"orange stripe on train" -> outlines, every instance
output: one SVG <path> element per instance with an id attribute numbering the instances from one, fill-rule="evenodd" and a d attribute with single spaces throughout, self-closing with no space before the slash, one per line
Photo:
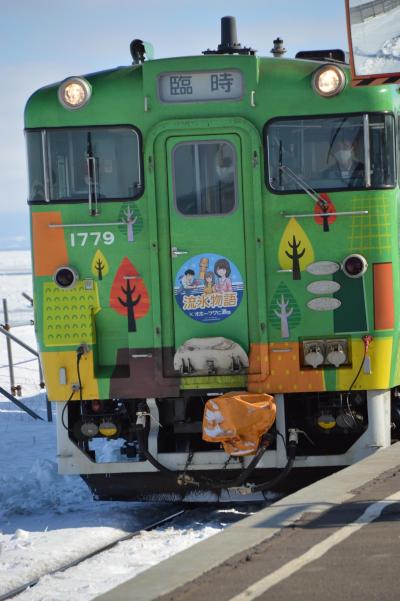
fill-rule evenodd
<path id="1" fill-rule="evenodd" d="M 373 265 L 373 277 L 374 299 L 374 324 L 376 330 L 380 330 L 393 329 L 394 325 L 394 307 L 393 284 L 393 278 L 392 263 L 378 263 Z"/>
<path id="2" fill-rule="evenodd" d="M 41 212 L 32 214 L 32 241 L 34 253 L 34 272 L 35 276 L 51 276 L 59 266 L 68 264 L 68 255 L 64 237 L 64 232 L 63 228 L 50 228 L 48 224 L 62 224 L 61 212 Z"/>

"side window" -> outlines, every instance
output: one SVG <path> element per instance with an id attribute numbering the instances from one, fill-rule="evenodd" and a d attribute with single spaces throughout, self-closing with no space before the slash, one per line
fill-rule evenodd
<path id="1" fill-rule="evenodd" d="M 394 186 L 395 182 L 395 159 L 394 155 L 395 141 L 395 135 L 394 120 L 392 115 L 387 114 L 385 115 L 370 115 L 369 120 L 370 143 L 371 161 L 371 183 L 372 187 Z"/>
<path id="2" fill-rule="evenodd" d="M 38 131 L 34 131 L 32 132 L 28 132 L 26 139 L 27 146 L 28 164 L 29 196 L 29 200 L 40 201 L 45 201 L 46 198 L 45 189 L 43 155 L 42 138 L 42 132 Z"/>
<path id="3" fill-rule="evenodd" d="M 184 215 L 210 215 L 225 214 L 233 211 L 236 205 L 236 149 L 231 143 L 223 141 L 205 142 L 185 142 L 177 144 L 174 148 L 172 156 L 175 205 L 178 211 Z"/>
<path id="4" fill-rule="evenodd" d="M 133 128 L 121 127 L 66 128 L 27 132 L 28 167 L 29 173 L 30 201 L 88 201 L 89 194 L 94 191 L 98 199 L 132 199 L 138 197 L 142 190 L 142 179 L 140 155 L 140 143 L 138 134 Z"/>

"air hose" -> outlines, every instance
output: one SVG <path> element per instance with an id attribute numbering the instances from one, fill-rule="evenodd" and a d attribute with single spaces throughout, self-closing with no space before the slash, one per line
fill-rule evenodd
<path id="1" fill-rule="evenodd" d="M 201 476 L 199 480 L 205 484 L 210 488 L 220 490 L 220 489 L 240 487 L 244 485 L 248 477 L 251 475 L 269 446 L 267 443 L 272 442 L 271 435 L 267 434 L 262 439 L 261 445 L 253 459 L 245 469 L 241 471 L 237 478 L 226 480 L 221 480 L 217 482 Z"/>
<path id="2" fill-rule="evenodd" d="M 145 425 L 148 412 L 141 410 L 137 412 L 136 430 L 139 449 L 145 458 L 159 471 L 167 475 L 182 485 L 190 485 L 207 490 L 220 490 L 224 489 L 245 487 L 247 493 L 262 491 L 280 482 L 288 475 L 292 468 L 295 460 L 298 440 L 297 431 L 293 429 L 289 431 L 289 441 L 287 446 L 288 460 L 286 465 L 282 472 L 272 480 L 255 485 L 246 485 L 245 482 L 255 469 L 268 447 L 267 441 L 270 442 L 270 435 L 264 436 L 264 442 L 257 452 L 255 456 L 246 468 L 241 472 L 237 478 L 227 480 L 215 481 L 205 477 L 196 475 L 196 479 L 188 476 L 181 475 L 160 463 L 146 448 Z"/>
<path id="3" fill-rule="evenodd" d="M 246 469 L 242 471 L 238 478 L 226 481 L 222 481 L 216 482 L 208 478 L 196 476 L 196 480 L 190 477 L 184 478 L 182 484 L 191 484 L 195 486 L 207 489 L 220 490 L 227 487 L 237 486 L 241 486 L 253 471 L 266 450 L 266 446 L 262 446 Z M 138 444 L 140 451 L 149 462 L 159 471 L 171 477 L 175 480 L 180 479 L 178 474 L 160 463 L 146 448 L 145 427 L 146 417 L 148 413 L 144 411 L 137 411 L 136 431 Z"/>
<path id="4" fill-rule="evenodd" d="M 261 483 L 257 485 L 253 485 L 249 486 L 249 492 L 253 493 L 257 492 L 261 492 L 276 485 L 285 479 L 290 472 L 293 467 L 296 456 L 298 441 L 298 435 L 296 429 L 290 429 L 289 432 L 289 441 L 287 447 L 287 454 L 288 460 L 283 470 L 274 478 L 268 481 Z"/>
<path id="5" fill-rule="evenodd" d="M 136 428 L 137 439 L 140 452 L 144 455 L 149 462 L 158 470 L 169 475 L 175 479 L 177 475 L 176 473 L 165 466 L 158 462 L 152 454 L 146 449 L 145 429 L 146 415 L 149 415 L 144 411 L 138 411 L 136 415 L 137 415 Z"/>

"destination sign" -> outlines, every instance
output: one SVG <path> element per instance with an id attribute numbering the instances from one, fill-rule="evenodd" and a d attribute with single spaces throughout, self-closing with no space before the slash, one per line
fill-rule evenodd
<path id="1" fill-rule="evenodd" d="M 237 70 L 216 70 L 218 71 L 196 72 L 182 72 L 163 74 L 159 76 L 158 84 L 159 88 L 159 97 L 162 102 L 174 103 L 222 100 L 240 100 L 243 95 L 243 76 L 241 72 Z"/>

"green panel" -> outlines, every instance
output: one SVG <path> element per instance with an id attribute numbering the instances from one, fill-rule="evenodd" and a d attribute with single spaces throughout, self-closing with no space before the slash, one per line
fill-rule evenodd
<path id="1" fill-rule="evenodd" d="M 127 348 L 128 344 L 128 335 L 126 330 L 122 328 L 117 328 L 114 319 L 114 311 L 111 309 L 103 309 L 95 315 L 95 324 L 97 336 L 97 363 L 99 368 L 111 368 L 115 366 L 116 362 L 116 355 L 117 349 Z"/>
<path id="2" fill-rule="evenodd" d="M 333 275 L 333 280 L 340 284 L 340 289 L 335 293 L 335 297 L 341 301 L 341 306 L 334 311 L 334 333 L 359 332 L 365 332 L 367 329 L 367 320 L 365 304 L 364 285 L 363 278 L 350 278 L 341 271 L 339 271 Z"/>

